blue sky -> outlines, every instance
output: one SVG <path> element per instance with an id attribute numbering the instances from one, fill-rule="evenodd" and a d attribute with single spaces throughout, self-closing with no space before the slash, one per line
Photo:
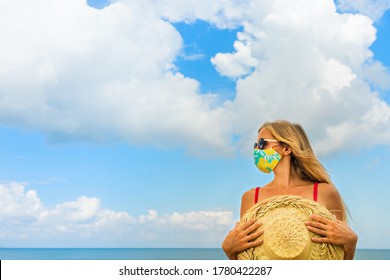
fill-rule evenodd
<path id="1" fill-rule="evenodd" d="M 258 126 L 265 121 L 282 118 L 301 123 L 306 129 L 320 159 L 331 174 L 352 215 L 351 226 L 359 235 L 358 248 L 390 248 L 389 198 L 390 142 L 390 56 L 390 1 L 321 1 L 214 1 L 212 6 L 206 1 L 141 1 L 87 1 L 74 0 L 62 1 L 27 1 L 22 5 L 0 0 L 0 36 L 2 40 L 0 51 L 0 229 L 0 247 L 218 247 L 238 219 L 241 194 L 249 189 L 267 183 L 273 176 L 261 174 L 252 163 L 251 150 Z"/>

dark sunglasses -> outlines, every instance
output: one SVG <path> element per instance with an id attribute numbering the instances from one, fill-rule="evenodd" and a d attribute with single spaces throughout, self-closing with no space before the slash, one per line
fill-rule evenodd
<path id="1" fill-rule="evenodd" d="M 257 149 L 263 150 L 265 146 L 268 142 L 279 142 L 278 140 L 272 139 L 267 139 L 261 138 L 257 141 L 259 142 L 254 143 L 254 149 L 259 148 Z"/>

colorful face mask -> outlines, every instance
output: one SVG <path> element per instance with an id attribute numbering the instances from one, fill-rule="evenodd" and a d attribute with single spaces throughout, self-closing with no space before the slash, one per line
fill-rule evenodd
<path id="1" fill-rule="evenodd" d="M 261 171 L 265 173 L 269 173 L 274 170 L 274 169 L 281 159 L 283 157 L 272 148 L 268 148 L 270 149 L 259 150 L 261 149 L 254 149 L 253 155 L 255 164 L 258 168 Z"/>

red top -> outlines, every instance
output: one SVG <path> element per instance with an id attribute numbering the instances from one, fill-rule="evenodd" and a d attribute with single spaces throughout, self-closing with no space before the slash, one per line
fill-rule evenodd
<path id="1" fill-rule="evenodd" d="M 313 200 L 316 201 L 317 201 L 318 197 L 318 182 L 316 182 L 314 183 L 313 192 Z M 260 187 L 256 187 L 255 192 L 254 199 L 255 205 L 258 202 L 259 192 Z"/>

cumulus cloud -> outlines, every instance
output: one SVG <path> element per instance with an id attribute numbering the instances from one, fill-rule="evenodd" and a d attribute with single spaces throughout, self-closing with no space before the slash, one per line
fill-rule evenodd
<path id="1" fill-rule="evenodd" d="M 221 120 L 222 108 L 213 109 L 215 96 L 198 94 L 199 83 L 176 72 L 172 63 L 182 48 L 181 36 L 170 23 L 160 17 L 148 1 L 130 1 L 116 2 L 101 10 L 88 7 L 85 1 L 76 0 L 62 1 L 22 1 L 16 2 L 2 0 L 0 35 L 3 41 L 0 56 L 0 123 L 43 131 L 54 141 L 69 139 L 79 139 L 91 141 L 126 141 L 135 145 L 151 144 L 158 137 L 161 147 L 174 147 L 188 143 L 187 148 L 194 153 L 203 147 L 211 151 L 220 149 L 224 144 L 225 129 Z M 201 133 L 205 127 L 209 128 L 207 134 Z"/>
<path id="2" fill-rule="evenodd" d="M 219 28 L 236 28 L 242 25 L 246 9 L 252 1 L 250 0 L 218 0 L 212 1 L 205 0 L 191 1 L 169 0 L 151 0 L 153 5 L 161 16 L 168 19 L 173 22 L 192 22 L 197 20 L 201 20 L 209 22 Z"/>
<path id="3" fill-rule="evenodd" d="M 388 9 L 390 9 L 390 1 L 388 0 L 337 0 L 336 2 L 338 6 L 338 8 L 342 11 L 353 11 L 358 12 L 364 14 L 368 16 L 372 19 L 375 20 L 379 20 Z"/>
<path id="4" fill-rule="evenodd" d="M 243 136 L 241 143 L 248 147 L 251 140 L 244 137 L 254 134 L 261 121 L 277 119 L 286 119 L 301 123 L 308 130 L 317 152 L 322 154 L 334 152 L 344 149 L 354 149 L 362 145 L 363 134 L 375 135 L 370 145 L 381 143 L 390 143 L 390 135 L 384 127 L 390 127 L 390 107 L 373 88 L 388 88 L 390 77 L 385 67 L 379 62 L 374 60 L 370 47 L 376 37 L 376 31 L 370 18 L 360 14 L 337 13 L 333 1 L 257 1 L 258 10 L 248 8 L 248 21 L 237 39 L 250 45 L 251 56 L 259 62 L 250 76 L 237 80 L 237 98 L 225 106 L 236 116 L 235 130 L 237 135 Z M 233 57 L 225 56 L 228 60 L 223 61 L 223 65 L 235 64 Z M 264 16 L 255 16 L 251 14 L 262 10 Z"/>
<path id="5" fill-rule="evenodd" d="M 100 10 L 89 7 L 84 0 L 27 1 L 14 1 L 0 0 L 0 31 L 2 43 L 0 54 L 0 123 L 44 132 L 53 142 L 74 139 L 102 142 L 125 141 L 133 145 L 150 145 L 158 139 L 160 148 L 184 147 L 191 153 L 199 155 L 227 155 L 239 146 L 249 146 L 261 121 L 283 118 L 303 123 L 319 152 L 323 153 L 361 146 L 362 135 L 373 135 L 369 145 L 390 143 L 390 135 L 384 127 L 390 127 L 390 106 L 381 97 L 380 90 L 389 88 L 389 74 L 385 66 L 375 60 L 370 47 L 377 37 L 373 22 L 381 13 L 369 13 L 372 18 L 360 13 L 338 13 L 333 0 L 317 1 L 266 1 L 260 0 L 244 1 L 230 0 L 206 1 L 150 0 L 141 1 L 119 0 Z M 222 104 L 216 94 L 200 94 L 199 82 L 184 75 L 173 65 L 177 56 L 182 55 L 183 40 L 171 22 L 190 22 L 203 19 L 218 28 L 240 28 L 232 53 L 216 53 L 210 61 L 221 74 L 236 79 L 236 97 Z M 338 1 L 338 7 L 352 7 L 360 12 L 371 7 L 376 11 L 386 11 L 389 1 Z M 234 139 L 236 147 L 226 139 Z"/>
<path id="6" fill-rule="evenodd" d="M 215 65 L 217 70 L 221 75 L 226 76 L 233 78 L 238 78 L 245 75 L 249 74 L 252 69 L 258 64 L 257 60 L 251 56 L 251 50 L 249 46 L 240 41 L 236 41 L 234 44 L 235 52 L 233 53 L 219 53 L 210 60 Z"/>
<path id="7" fill-rule="evenodd" d="M 149 247 L 155 244 L 162 246 L 189 246 L 196 247 L 219 246 L 222 239 L 228 230 L 233 224 L 233 217 L 230 211 L 196 211 L 185 213 L 176 213 L 159 215 L 156 210 L 150 209 L 147 214 L 136 217 L 124 211 L 120 212 L 103 208 L 99 198 L 82 196 L 73 201 L 66 201 L 49 208 L 43 204 L 35 190 L 28 190 L 24 184 L 13 182 L 0 184 L 0 226 L 1 230 L 0 239 L 0 246 L 20 246 L 21 242 L 28 242 L 29 246 L 36 244 L 44 244 L 44 246 L 57 246 L 61 245 L 74 246 L 81 244 L 85 246 L 144 246 Z"/>
<path id="8" fill-rule="evenodd" d="M 35 190 L 25 191 L 24 186 L 20 184 L 15 182 L 10 183 L 6 185 L 0 184 L 0 195 L 1 199 L 0 208 L 0 217 L 24 217 L 33 217 L 39 215 L 44 209 L 38 196 Z"/>

